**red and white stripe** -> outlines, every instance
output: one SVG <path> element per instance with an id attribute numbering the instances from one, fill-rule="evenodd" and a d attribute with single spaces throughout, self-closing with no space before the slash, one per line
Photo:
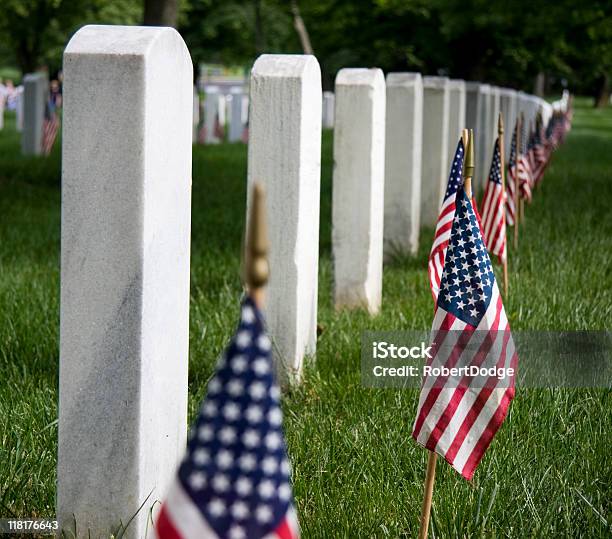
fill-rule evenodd
<path id="1" fill-rule="evenodd" d="M 432 248 L 430 252 L 428 270 L 430 282 L 430 287 L 434 301 L 437 301 L 446 252 L 449 243 L 452 226 L 456 208 L 454 195 L 445 199 L 442 206 L 437 223 Z"/>
<path id="2" fill-rule="evenodd" d="M 485 244 L 489 253 L 497 256 L 502 263 L 506 261 L 506 225 L 504 211 L 504 206 L 505 198 L 502 185 L 498 182 L 488 181 L 485 191 L 482 207 L 481 227 Z"/>
<path id="3" fill-rule="evenodd" d="M 45 118 L 43 123 L 42 146 L 42 151 L 45 156 L 49 155 L 52 149 L 56 139 L 59 130 L 60 124 L 59 120 L 56 114 L 52 114 L 49 118 Z"/>
<path id="4" fill-rule="evenodd" d="M 161 538 L 166 539 L 221 539 L 217 533 L 210 527 L 202 514 L 182 487 L 179 481 L 174 481 L 169 493 L 158 514 L 156 525 L 153 531 L 155 539 Z M 290 506 L 285 516 L 275 530 L 265 535 L 262 539 L 298 539 L 300 535 L 297 517 L 294 507 Z"/>
<path id="5" fill-rule="evenodd" d="M 506 198 L 506 223 L 511 226 L 514 225 L 516 212 L 515 203 L 516 181 L 516 172 L 515 167 L 509 167 L 507 176 L 506 181 L 506 191 L 507 189 Z"/>
<path id="6" fill-rule="evenodd" d="M 533 177 L 527 155 L 521 154 L 519 158 L 517 170 L 519 186 L 519 196 L 529 202 L 531 202 L 532 198 L 532 191 Z"/>
<path id="7" fill-rule="evenodd" d="M 412 434 L 416 441 L 428 449 L 439 454 L 466 479 L 471 479 L 478 464 L 506 416 L 510 403 L 514 396 L 514 384 L 502 383 L 497 377 L 489 378 L 485 384 L 474 387 L 468 379 L 449 381 L 441 376 L 434 379 L 426 379 L 421 392 L 417 415 Z M 485 367 L 516 367 L 517 357 L 498 287 L 496 282 L 493 287 L 491 301 L 477 328 L 465 323 L 438 306 L 434 319 L 432 330 L 434 342 L 441 344 L 446 339 L 453 339 L 450 353 L 444 357 L 436 355 L 428 362 L 432 365 L 451 368 L 458 364 L 466 364 L 464 354 L 474 354 L 469 345 L 471 339 L 477 338 L 481 345 L 475 355 L 469 358 L 469 364 Z M 486 332 L 487 338 L 482 339 L 482 332 Z"/>

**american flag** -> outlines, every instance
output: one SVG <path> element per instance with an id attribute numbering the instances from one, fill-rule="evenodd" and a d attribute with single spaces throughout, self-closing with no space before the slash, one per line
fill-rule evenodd
<path id="1" fill-rule="evenodd" d="M 279 403 L 280 391 L 274 379 L 270 339 L 265 333 L 262 315 L 251 298 L 247 297 L 242 304 L 240 324 L 208 386 L 208 391 L 191 434 L 186 457 L 181 464 L 176 478 L 158 516 L 156 531 L 158 539 L 208 539 L 219 538 L 240 539 L 265 538 L 294 539 L 300 535 L 293 503 L 289 464 L 282 429 L 282 414 Z"/>
<path id="2" fill-rule="evenodd" d="M 455 212 L 455 200 L 457 191 L 462 185 L 462 174 L 464 154 L 464 148 L 462 140 L 460 139 L 455 153 L 445 195 L 437 222 L 433 245 L 430 252 L 428 267 L 430 286 L 434 301 L 437 299 L 447 246 L 449 241 L 453 219 Z"/>
<path id="3" fill-rule="evenodd" d="M 499 139 L 496 139 L 494 149 L 493 158 L 482 204 L 481 221 L 483 237 L 489 253 L 498 256 L 500 262 L 505 262 L 506 258 L 506 227 L 504 211 L 505 200 L 502 182 L 502 172 L 501 157 L 499 143 Z"/>
<path id="4" fill-rule="evenodd" d="M 521 132 L 519 157 L 518 162 L 518 170 L 519 192 L 520 197 L 524 199 L 528 202 L 531 202 L 532 196 L 533 176 L 528 156 L 528 139 L 525 128 L 524 122 L 521 122 Z"/>
<path id="5" fill-rule="evenodd" d="M 542 129 L 540 124 L 538 123 L 531 135 L 529 143 L 529 158 L 533 175 L 534 185 L 538 185 L 542 181 L 546 167 L 548 162 L 548 158 L 546 150 L 542 140 Z"/>
<path id="6" fill-rule="evenodd" d="M 51 114 L 46 114 L 43 123 L 42 146 L 43 155 L 48 156 L 50 153 L 56 140 L 60 125 L 59 119 L 56 113 L 49 113 Z"/>
<path id="7" fill-rule="evenodd" d="M 518 126 L 518 120 L 513 131 L 510 154 L 508 164 L 508 174 L 506 180 L 506 188 L 507 192 L 506 203 L 506 223 L 509 225 L 514 225 L 515 221 L 516 211 L 515 197 L 516 191 L 516 141 Z"/>
<path id="8" fill-rule="evenodd" d="M 455 215 L 432 328 L 435 353 L 427 365 L 434 367 L 477 366 L 487 368 L 516 368 L 517 357 L 501 298 L 472 204 L 462 189 L 457 194 Z M 503 422 L 514 394 L 514 377 L 463 377 L 435 376 L 431 375 L 424 378 L 412 435 L 418 443 L 442 456 L 466 479 L 471 479 L 493 437 Z"/>

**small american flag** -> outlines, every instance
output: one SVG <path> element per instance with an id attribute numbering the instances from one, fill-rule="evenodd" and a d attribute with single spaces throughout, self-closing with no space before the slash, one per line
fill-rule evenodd
<path id="1" fill-rule="evenodd" d="M 482 205 L 481 218 L 483 237 L 489 253 L 497 256 L 502 263 L 506 261 L 506 227 L 504 211 L 505 199 L 502 183 L 502 178 L 501 174 L 502 170 L 500 149 L 499 144 L 499 139 L 496 139 L 494 149 L 493 157 L 488 180 L 486 187 Z"/>
<path id="2" fill-rule="evenodd" d="M 507 205 L 508 213 L 508 224 L 514 224 L 516 213 L 515 202 L 514 198 L 516 189 L 518 184 L 519 194 L 521 197 L 531 199 L 530 175 L 526 163 L 525 157 L 517 147 L 517 138 L 518 122 L 516 128 L 513 134 L 511 149 L 508 165 L 508 201 Z"/>
<path id="3" fill-rule="evenodd" d="M 450 236 L 452 224 L 455 213 L 455 200 L 457 191 L 462 185 L 462 174 L 464 155 L 464 148 L 462 140 L 459 140 L 453 161 L 451 170 L 448 181 L 447 188 L 437 222 L 433 245 L 429 257 L 428 270 L 429 274 L 430 286 L 434 301 L 437 300 L 442 272 L 444 265 L 445 256 Z"/>
<path id="4" fill-rule="evenodd" d="M 516 141 L 518 126 L 518 119 L 513 132 L 511 143 L 511 149 L 508 164 L 508 174 L 506 180 L 506 189 L 507 193 L 506 202 L 506 223 L 509 225 L 514 225 L 516 213 L 515 196 L 517 187 L 516 186 Z"/>
<path id="5" fill-rule="evenodd" d="M 432 330 L 435 352 L 428 366 L 451 368 L 458 365 L 477 366 L 487 368 L 516 368 L 517 357 L 501 298 L 472 204 L 462 189 L 457 192 L 456 207 Z M 436 376 L 425 376 L 412 435 L 418 443 L 442 456 L 466 479 L 471 479 L 479 462 L 504 420 L 514 393 L 514 377 L 502 381 L 497 377 L 462 377 L 459 384 L 445 375 Z M 476 339 L 477 332 L 486 336 L 471 352 L 471 341 Z"/>
<path id="6" fill-rule="evenodd" d="M 521 123 L 521 132 L 520 147 L 518 163 L 518 171 L 519 193 L 520 197 L 530 203 L 532 199 L 533 176 L 528 155 L 528 142 L 524 123 Z"/>
<path id="7" fill-rule="evenodd" d="M 533 175 L 534 185 L 538 185 L 542 180 L 548 163 L 548 158 L 546 150 L 542 140 L 542 130 L 540 125 L 538 123 L 531 135 L 529 143 L 529 158 Z"/>
<path id="8" fill-rule="evenodd" d="M 211 539 L 215 538 L 246 539 L 266 538 L 292 539 L 300 537 L 290 483 L 290 469 L 282 428 L 282 414 L 279 403 L 280 391 L 274 379 L 270 338 L 265 334 L 263 317 L 252 300 L 247 297 L 242 304 L 240 325 L 219 364 L 216 373 L 208 385 L 208 391 L 191 434 L 187 454 L 158 516 L 156 531 L 158 539 Z"/>
<path id="9" fill-rule="evenodd" d="M 56 140 L 60 125 L 58 117 L 56 113 L 46 114 L 43 122 L 42 145 L 43 155 L 48 156 L 50 153 Z"/>

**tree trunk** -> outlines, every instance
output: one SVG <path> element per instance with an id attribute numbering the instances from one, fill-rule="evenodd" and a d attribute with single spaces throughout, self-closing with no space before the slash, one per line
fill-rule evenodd
<path id="1" fill-rule="evenodd" d="M 299 36 L 304 54 L 314 54 L 311 44 L 308 32 L 302 18 L 300 14 L 299 8 L 296 0 L 292 0 L 291 5 L 291 10 L 293 14 L 294 20 L 294 26 Z"/>
<path id="2" fill-rule="evenodd" d="M 264 32 L 262 16 L 261 9 L 261 0 L 254 0 L 255 26 L 255 45 L 256 51 L 258 55 L 264 53 L 266 48 L 265 36 Z"/>
<path id="3" fill-rule="evenodd" d="M 144 0 L 144 24 L 151 26 L 167 26 L 176 27 L 178 14 L 178 0 Z"/>
<path id="4" fill-rule="evenodd" d="M 597 92 L 595 98 L 595 107 L 600 108 L 605 107 L 610 104 L 610 97 L 611 93 L 610 82 L 610 78 L 607 74 L 601 76 L 598 81 Z"/>

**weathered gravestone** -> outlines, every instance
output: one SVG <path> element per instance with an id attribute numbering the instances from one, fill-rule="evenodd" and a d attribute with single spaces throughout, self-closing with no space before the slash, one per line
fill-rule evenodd
<path id="1" fill-rule="evenodd" d="M 265 311 L 279 373 L 284 380 L 299 379 L 305 355 L 315 353 L 317 309 L 321 128 L 322 93 L 320 69 L 316 57 L 309 55 L 262 55 L 256 60 L 251 73 L 249 122 L 248 181 L 250 186 L 256 181 L 261 182 L 266 189 L 270 246 L 270 274 Z"/>
<path id="2" fill-rule="evenodd" d="M 335 106 L 332 235 L 334 270 L 334 295 L 336 308 L 366 308 L 372 315 L 380 310 L 382 291 L 385 141 L 385 79 L 381 69 L 347 69 L 339 70 L 335 82 Z"/>
<path id="3" fill-rule="evenodd" d="M 225 107 L 226 103 L 225 96 L 217 90 L 207 90 L 204 100 L 204 117 L 206 135 L 205 142 L 208 144 L 219 144 L 223 140 L 225 124 Z"/>
<path id="4" fill-rule="evenodd" d="M 474 175 L 472 181 L 472 188 L 476 196 L 482 185 L 484 185 L 484 176 L 488 175 L 488 166 L 486 163 L 489 151 L 489 147 L 493 147 L 491 138 L 493 134 L 492 123 L 493 125 L 493 98 L 491 85 L 485 84 L 481 84 L 479 90 L 480 94 L 479 107 L 480 105 L 479 120 L 479 128 L 475 135 L 476 145 L 474 149 L 475 153 L 475 166 Z"/>
<path id="5" fill-rule="evenodd" d="M 466 85 L 464 80 L 450 80 L 449 85 L 450 104 L 449 115 L 448 164 L 451 164 L 463 129 L 466 128 Z"/>
<path id="6" fill-rule="evenodd" d="M 195 144 L 198 138 L 198 130 L 200 119 L 200 98 L 199 93 L 196 87 L 194 85 L 193 92 L 193 101 L 192 124 L 193 127 L 192 132 L 192 142 Z"/>
<path id="7" fill-rule="evenodd" d="M 420 221 L 421 195 L 421 173 L 423 118 L 423 83 L 420 73 L 388 73 L 386 80 L 385 190 L 384 197 L 384 250 L 386 257 L 396 253 L 416 253 L 418 249 Z"/>
<path id="8" fill-rule="evenodd" d="M 162 499 L 186 445 L 189 312 L 190 204 L 193 89 L 193 70 L 188 49 L 175 29 L 156 27 L 85 26 L 73 36 L 64 53 L 64 88 L 62 196 L 59 425 L 57 513 L 61 528 L 74 531 L 75 519 L 79 537 L 108 537 L 135 516 L 123 537 L 139 539 L 145 536 L 147 518 L 156 500 Z"/>
<path id="9" fill-rule="evenodd" d="M 322 127 L 328 129 L 332 129 L 334 126 L 334 101 L 335 97 L 333 92 L 325 91 L 327 92 L 323 92 L 322 111 Z"/>
<path id="10" fill-rule="evenodd" d="M 449 79 L 445 77 L 424 77 L 423 82 L 424 91 L 422 152 L 421 221 L 423 225 L 433 227 L 436 223 L 441 202 L 445 191 L 448 174 L 448 134 L 450 103 L 449 98 Z"/>
<path id="11" fill-rule="evenodd" d="M 515 125 L 517 114 L 517 91 L 507 88 L 502 88 L 500 91 L 500 106 L 503 117 L 505 129 L 504 139 L 505 153 L 505 159 L 507 163 L 510 154 L 511 145 L 513 130 Z"/>
<path id="12" fill-rule="evenodd" d="M 245 109 L 245 101 L 249 98 L 241 91 L 232 91 L 230 98 L 230 114 L 228 140 L 230 142 L 237 142 L 242 140 L 246 122 Z"/>
<path id="13" fill-rule="evenodd" d="M 480 84 L 479 82 L 466 82 L 466 128 L 474 130 L 476 140 L 478 140 L 478 136 L 480 129 L 480 116 L 482 108 L 480 103 L 481 99 Z"/>
<path id="14" fill-rule="evenodd" d="M 48 91 L 48 81 L 46 75 L 42 73 L 34 73 L 24 76 L 23 107 L 22 153 L 25 155 L 42 155 L 42 146 L 43 126 L 46 102 L 45 98 Z"/>
<path id="15" fill-rule="evenodd" d="M 16 114 L 16 128 L 17 132 L 23 132 L 23 86 L 19 86 L 16 90 L 15 106 Z"/>

